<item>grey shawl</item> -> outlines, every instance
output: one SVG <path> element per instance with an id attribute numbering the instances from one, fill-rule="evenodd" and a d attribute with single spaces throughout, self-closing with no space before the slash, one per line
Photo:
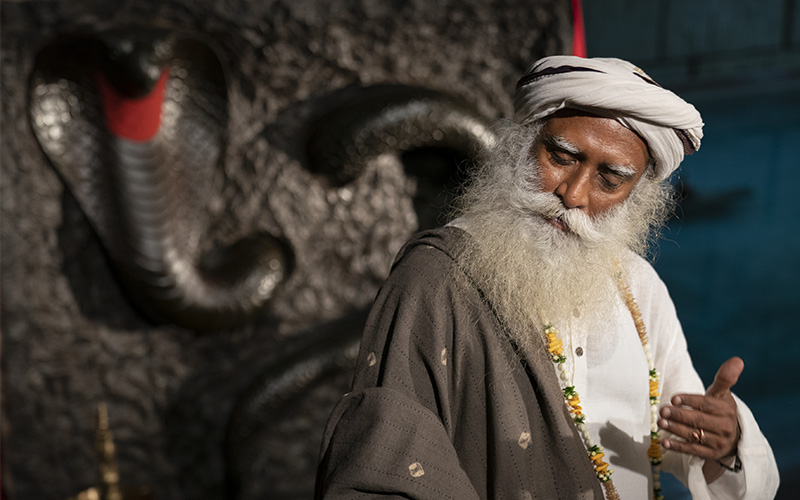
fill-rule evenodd
<path id="1" fill-rule="evenodd" d="M 344 396 L 333 410 L 324 435 L 316 487 L 316 498 L 370 498 L 376 496 L 422 499 L 603 499 L 602 489 L 592 470 L 579 434 L 569 418 L 552 364 L 542 353 L 519 354 L 503 332 L 498 319 L 478 289 L 467 282 L 454 258 L 461 239 L 469 236 L 458 228 L 447 227 L 418 234 L 401 249 L 390 275 L 380 291 L 365 327 L 351 393 Z"/>

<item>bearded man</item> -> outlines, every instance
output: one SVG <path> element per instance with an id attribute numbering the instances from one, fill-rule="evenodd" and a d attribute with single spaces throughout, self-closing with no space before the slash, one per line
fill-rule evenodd
<path id="1" fill-rule="evenodd" d="M 670 471 L 688 486 L 694 498 L 773 498 L 779 482 L 773 454 L 747 406 L 730 391 L 744 368 L 741 358 L 726 361 L 707 391 L 694 370 L 674 307 L 662 281 L 644 257 L 649 242 L 672 208 L 668 178 L 686 154 L 699 149 L 703 123 L 695 108 L 653 81 L 638 68 L 622 60 L 554 56 L 537 61 L 517 83 L 515 122 L 505 124 L 459 201 L 459 216 L 445 227 L 417 235 L 404 246 L 376 300 L 364 332 L 352 390 L 333 410 L 324 438 L 317 480 L 317 498 L 363 498 L 381 495 L 420 499 L 541 499 L 661 498 L 660 471 Z"/>

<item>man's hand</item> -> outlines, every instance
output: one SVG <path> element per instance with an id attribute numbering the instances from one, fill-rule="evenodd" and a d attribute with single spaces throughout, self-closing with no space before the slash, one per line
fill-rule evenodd
<path id="1" fill-rule="evenodd" d="M 736 404 L 730 390 L 736 383 L 745 366 L 741 358 L 733 357 L 721 365 L 713 382 L 704 395 L 679 394 L 674 396 L 671 401 L 672 405 L 664 406 L 661 410 L 658 426 L 685 440 L 670 438 L 661 441 L 664 448 L 694 455 L 711 460 L 706 462 L 716 465 L 714 461 L 734 456 L 738 447 L 739 435 Z"/>

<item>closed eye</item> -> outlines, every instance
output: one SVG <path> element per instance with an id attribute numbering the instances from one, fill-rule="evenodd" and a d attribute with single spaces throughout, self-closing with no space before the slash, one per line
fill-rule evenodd
<path id="1" fill-rule="evenodd" d="M 610 190 L 615 190 L 621 187 L 625 183 L 625 179 L 621 179 L 617 176 L 612 174 L 600 174 L 601 183 L 602 181 L 604 187 Z"/>
<path id="2" fill-rule="evenodd" d="M 576 161 L 571 155 L 562 151 L 558 151 L 548 150 L 551 160 L 557 164 L 566 166 L 571 164 Z"/>
<path id="3" fill-rule="evenodd" d="M 635 169 L 627 166 L 610 165 L 606 165 L 601 168 L 600 177 L 604 187 L 613 190 L 617 189 L 627 182 L 633 179 L 636 173 Z"/>
<path id="4" fill-rule="evenodd" d="M 567 166 L 583 159 L 583 156 L 577 148 L 564 139 L 553 135 L 544 135 L 542 140 L 551 160 L 557 164 Z"/>

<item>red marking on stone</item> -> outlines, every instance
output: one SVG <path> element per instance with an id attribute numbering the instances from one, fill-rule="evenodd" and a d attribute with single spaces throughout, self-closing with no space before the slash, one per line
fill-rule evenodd
<path id="1" fill-rule="evenodd" d="M 165 68 L 151 93 L 139 98 L 130 98 L 123 95 L 111 84 L 102 72 L 98 72 L 96 76 L 103 105 L 103 110 L 108 129 L 117 136 L 133 141 L 146 142 L 153 138 L 159 130 L 164 92 L 169 73 Z"/>

